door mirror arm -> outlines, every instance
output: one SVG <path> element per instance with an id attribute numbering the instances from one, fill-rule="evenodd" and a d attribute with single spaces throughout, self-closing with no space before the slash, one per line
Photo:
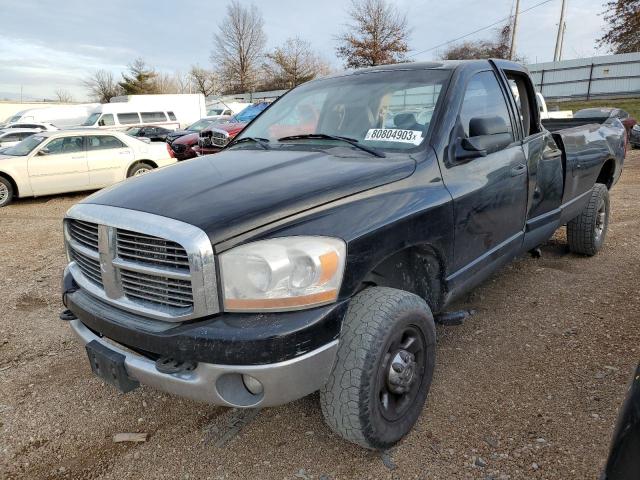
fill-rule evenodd
<path id="1" fill-rule="evenodd" d="M 464 137 L 462 138 L 458 138 L 456 142 L 456 151 L 455 156 L 457 161 L 468 161 L 480 157 L 487 157 L 487 150 L 482 148 L 482 146 L 472 137 L 470 138 Z"/>

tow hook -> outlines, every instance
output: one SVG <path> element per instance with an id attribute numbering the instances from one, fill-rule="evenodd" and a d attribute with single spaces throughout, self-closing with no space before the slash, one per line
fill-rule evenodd
<path id="1" fill-rule="evenodd" d="M 69 321 L 76 320 L 77 318 L 74 313 L 70 311 L 72 310 L 66 309 L 60 313 L 59 316 L 60 320 L 65 321 Z"/>
<path id="2" fill-rule="evenodd" d="M 458 310 L 460 311 L 445 312 L 438 314 L 434 317 L 434 321 L 439 324 L 447 326 L 455 326 L 462 325 L 466 319 L 476 312 L 473 310 Z"/>
<path id="3" fill-rule="evenodd" d="M 174 374 L 193 371 L 197 366 L 197 362 L 188 361 L 184 361 L 178 360 L 172 357 L 161 357 L 156 361 L 155 366 L 157 370 L 161 373 L 170 374 Z"/>

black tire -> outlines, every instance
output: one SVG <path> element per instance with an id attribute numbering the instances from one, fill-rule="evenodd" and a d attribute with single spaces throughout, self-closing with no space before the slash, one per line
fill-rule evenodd
<path id="1" fill-rule="evenodd" d="M 138 176 L 150 172 L 154 167 L 148 163 L 142 162 L 135 162 L 130 168 L 127 177 Z"/>
<path id="2" fill-rule="evenodd" d="M 607 187 L 603 184 L 596 183 L 592 189 L 591 196 L 587 204 L 579 215 L 567 223 L 567 238 L 570 250 L 575 253 L 591 256 L 595 255 L 601 248 L 604 243 L 608 227 L 609 221 L 610 206 L 609 201 L 609 193 Z"/>
<path id="3" fill-rule="evenodd" d="M 436 333 L 432 313 L 424 300 L 409 292 L 383 287 L 371 287 L 356 295 L 351 301 L 343 323 L 336 362 L 327 383 L 320 391 L 320 403 L 325 420 L 331 429 L 347 440 L 369 449 L 387 449 L 408 434 L 420 415 L 431 384 L 435 362 L 435 349 Z M 401 384 L 389 383 L 392 375 L 394 380 L 399 378 L 396 359 L 400 360 L 406 374 L 412 373 L 413 382 L 407 381 L 406 392 L 396 394 L 391 390 L 399 388 Z M 412 354 L 416 368 L 408 368 L 412 363 L 404 363 L 407 358 L 406 351 Z M 410 352 L 417 342 L 422 342 L 422 351 Z M 399 358 L 403 350 L 394 349 L 408 343 L 404 358 Z M 392 371 L 391 363 L 397 367 Z M 409 338 L 415 338 L 412 344 Z"/>
<path id="4" fill-rule="evenodd" d="M 14 196 L 14 192 L 12 183 L 7 179 L 1 176 L 0 177 L 0 208 L 9 205 L 12 201 Z"/>

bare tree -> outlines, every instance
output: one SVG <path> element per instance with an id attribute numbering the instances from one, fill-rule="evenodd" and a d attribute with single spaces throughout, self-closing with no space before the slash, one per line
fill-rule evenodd
<path id="1" fill-rule="evenodd" d="M 640 51 L 640 0 L 610 0 L 605 3 L 605 9 L 604 18 L 608 25 L 608 29 L 598 41 L 598 46 L 607 46 L 611 52 L 618 54 L 635 52 Z"/>
<path id="2" fill-rule="evenodd" d="M 309 42 L 296 37 L 287 39 L 284 44 L 265 55 L 266 60 L 263 67 L 265 77 L 264 84 L 266 89 L 288 89 L 312 79 L 319 75 L 327 74 L 330 70 L 330 66 L 313 51 Z"/>
<path id="3" fill-rule="evenodd" d="M 175 76 L 176 75 L 162 72 L 155 73 L 154 82 L 155 86 L 154 89 L 154 93 L 163 94 L 171 94 L 180 93 L 177 81 Z"/>
<path id="4" fill-rule="evenodd" d="M 393 5 L 385 0 L 352 0 L 350 8 L 348 12 L 353 23 L 346 26 L 347 31 L 337 37 L 338 45 L 336 52 L 339 57 L 344 59 L 346 68 L 356 68 L 401 62 L 405 61 L 405 56 L 408 51 L 408 38 L 410 33 L 406 15 L 402 13 Z"/>
<path id="5" fill-rule="evenodd" d="M 189 76 L 192 84 L 195 91 L 202 94 L 206 97 L 217 94 L 219 90 L 219 82 L 215 72 L 203 68 L 193 64 L 189 72 Z"/>
<path id="6" fill-rule="evenodd" d="M 248 7 L 242 6 L 238 0 L 233 0 L 227 8 L 227 14 L 219 28 L 219 32 L 214 35 L 214 48 L 211 55 L 212 62 L 220 66 L 224 77 L 229 83 L 228 90 L 235 93 L 249 91 L 256 83 L 256 72 L 260 62 L 266 40 L 266 36 L 263 30 L 264 21 L 260 12 L 255 5 Z"/>
<path id="7" fill-rule="evenodd" d="M 69 91 L 65 89 L 59 88 L 60 89 L 56 89 L 55 94 L 58 102 L 61 103 L 69 103 L 73 102 L 73 98 Z"/>
<path id="8" fill-rule="evenodd" d="M 174 72 L 174 79 L 178 92 L 176 93 L 187 94 L 194 92 L 193 83 L 191 77 L 189 73 L 184 74 L 178 71 Z"/>
<path id="9" fill-rule="evenodd" d="M 491 39 L 484 39 L 472 41 L 465 41 L 461 43 L 452 44 L 445 50 L 438 55 L 443 60 L 486 59 L 491 58 L 509 58 L 511 35 L 511 24 L 507 24 L 503 27 L 496 30 L 495 38 Z M 521 61 L 524 59 L 516 56 L 513 60 Z"/>
<path id="10" fill-rule="evenodd" d="M 124 94 L 118 83 L 116 82 L 112 73 L 105 70 L 96 70 L 83 80 L 83 84 L 89 91 L 91 96 L 100 103 L 109 103 L 111 98 Z"/>

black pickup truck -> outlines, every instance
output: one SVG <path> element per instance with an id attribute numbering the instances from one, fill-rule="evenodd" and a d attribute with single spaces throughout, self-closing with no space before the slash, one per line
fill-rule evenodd
<path id="1" fill-rule="evenodd" d="M 543 243 L 565 224 L 571 251 L 594 256 L 604 243 L 609 217 L 609 191 L 621 174 L 624 156 L 624 129 L 617 120 L 548 132 L 540 121 L 531 79 L 522 65 L 500 60 L 390 65 L 345 73 L 303 84 L 287 93 L 263 112 L 220 153 L 159 170 L 100 191 L 70 209 L 63 223 L 69 263 L 63 278 L 64 318 L 85 345 L 93 372 L 125 392 L 143 384 L 171 393 L 213 404 L 235 407 L 264 407 L 285 403 L 319 390 L 322 412 L 331 428 L 346 439 L 372 449 L 389 447 L 409 432 L 421 412 L 434 374 L 436 335 L 435 320 L 445 318 L 449 304 L 507 262 Z"/>

